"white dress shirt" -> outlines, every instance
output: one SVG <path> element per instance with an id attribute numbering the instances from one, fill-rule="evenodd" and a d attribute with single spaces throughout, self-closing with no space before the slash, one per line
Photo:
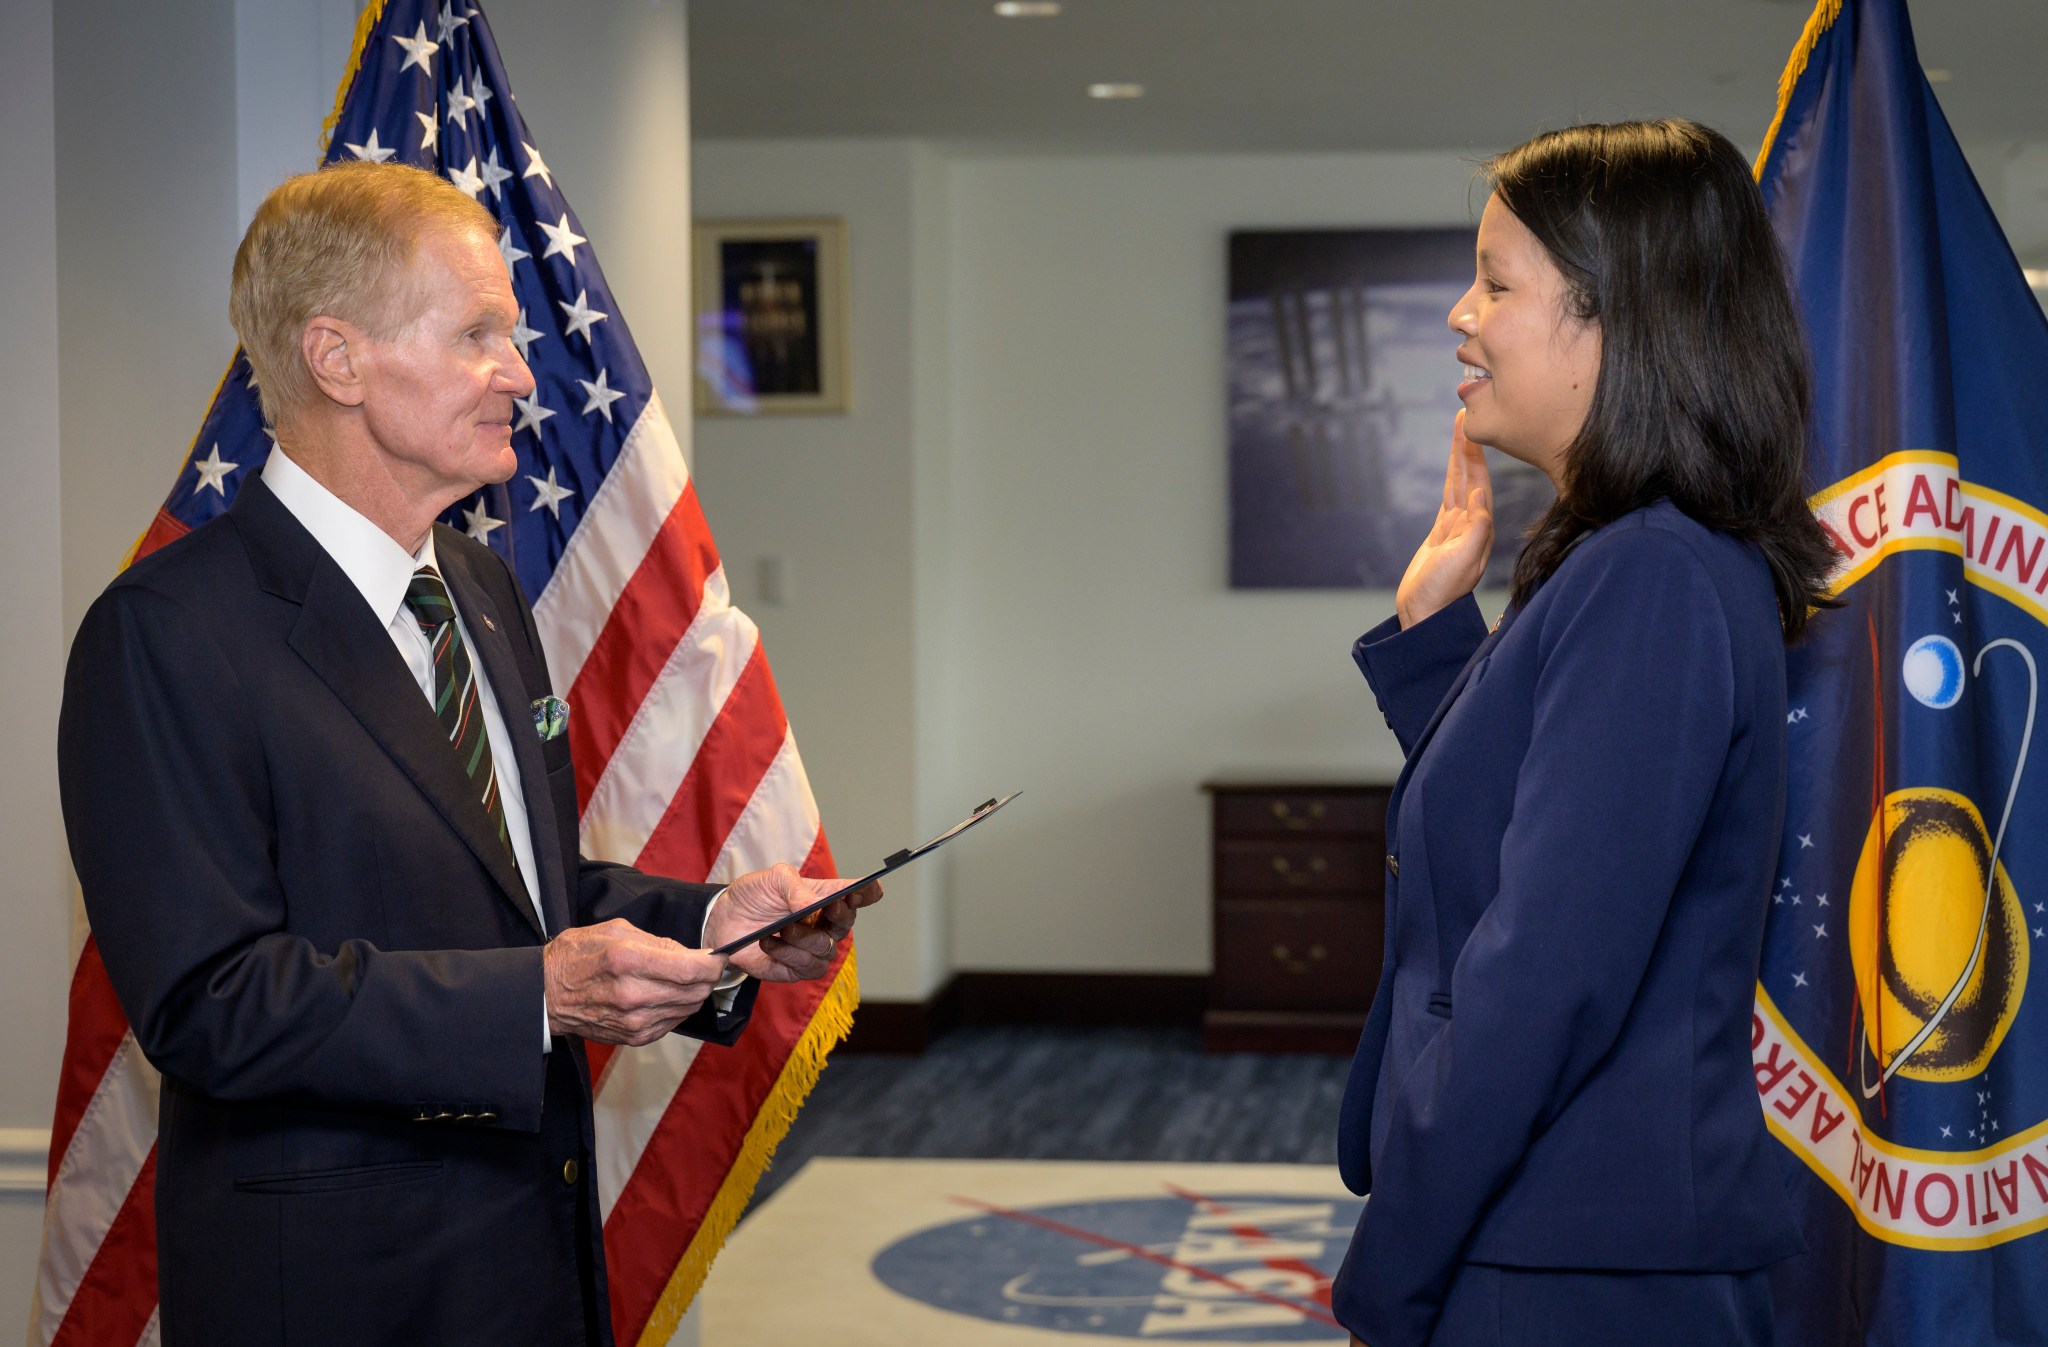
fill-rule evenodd
<path id="1" fill-rule="evenodd" d="M 339 566 L 381 622 L 430 706 L 434 700 L 431 645 L 404 600 L 415 570 L 431 565 L 439 572 L 431 529 L 417 554 L 409 554 L 382 529 L 332 493 L 297 464 L 279 446 L 271 452 L 261 473 L 265 484 Z M 519 873 L 543 936 L 548 934 L 540 901 L 533 841 L 513 745 L 491 684 L 474 653 L 470 657 L 508 834 Z M 716 987 L 715 1003 L 720 1011 L 730 1011 L 746 975 L 731 969 Z M 476 648 L 451 589 L 449 598 L 464 645 L 472 652 Z M 552 1039 L 543 1005 L 543 1052 L 551 1051 Z M 704 912 L 707 929 L 717 899 Z"/>

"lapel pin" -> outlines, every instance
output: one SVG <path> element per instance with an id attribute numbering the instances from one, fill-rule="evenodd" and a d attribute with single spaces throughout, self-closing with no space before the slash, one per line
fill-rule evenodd
<path id="1" fill-rule="evenodd" d="M 479 614 L 481 620 L 487 629 L 495 633 L 498 629 L 489 614 Z"/>

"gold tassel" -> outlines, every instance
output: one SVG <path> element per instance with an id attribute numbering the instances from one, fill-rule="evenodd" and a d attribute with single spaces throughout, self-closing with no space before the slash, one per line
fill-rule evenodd
<path id="1" fill-rule="evenodd" d="M 1776 111 L 1764 138 L 1763 145 L 1754 167 L 1754 174 L 1760 181 L 1773 148 L 1795 86 L 1805 70 L 1812 53 L 1820 38 L 1833 24 L 1840 14 L 1843 0 L 1818 0 L 1780 78 Z"/>
<path id="2" fill-rule="evenodd" d="M 850 1033 L 859 993 L 855 953 L 850 947 L 845 963 L 788 1058 L 779 1079 L 761 1107 L 733 1165 L 681 1260 L 672 1274 L 639 1339 L 637 1347 L 660 1347 L 669 1340 L 707 1277 L 711 1264 L 737 1223 L 768 1164 L 819 1077 L 829 1052 Z"/>
<path id="3" fill-rule="evenodd" d="M 323 162 L 342 113 L 347 94 L 358 71 L 370 37 L 385 8 L 385 0 L 369 0 L 359 17 L 352 44 L 352 51 L 338 85 L 333 109 L 324 121 L 319 140 L 320 161 Z"/>

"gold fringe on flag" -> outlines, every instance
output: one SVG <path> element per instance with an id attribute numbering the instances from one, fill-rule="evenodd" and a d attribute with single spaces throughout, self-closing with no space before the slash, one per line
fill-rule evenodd
<path id="1" fill-rule="evenodd" d="M 733 1164 L 684 1255 L 680 1259 L 637 1342 L 637 1347 L 661 1347 L 672 1337 L 707 1276 L 712 1263 L 744 1211 L 761 1176 L 816 1083 L 831 1049 L 850 1033 L 859 996 L 855 950 L 849 945 L 845 962 L 791 1053 L 777 1082 L 763 1102 Z"/>
<path id="2" fill-rule="evenodd" d="M 1843 0 L 1818 0 L 1780 78 L 1776 109 L 1754 167 L 1754 174 L 1760 181 L 1782 124 L 1793 91 L 1822 35 L 1831 27 L 1841 12 Z"/>
<path id="3" fill-rule="evenodd" d="M 352 43 L 352 49 L 338 85 L 333 108 L 324 121 L 319 140 L 319 152 L 323 162 L 342 113 L 347 95 L 358 72 L 370 37 L 385 8 L 385 0 L 369 0 L 359 17 Z"/>

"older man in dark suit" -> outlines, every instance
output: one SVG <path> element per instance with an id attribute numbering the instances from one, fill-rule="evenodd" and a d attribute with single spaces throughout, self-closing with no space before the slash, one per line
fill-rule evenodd
<path id="1" fill-rule="evenodd" d="M 831 891 L 783 866 L 716 890 L 579 858 L 569 741 L 533 728 L 552 691 L 529 605 L 497 555 L 434 520 L 455 502 L 513 473 L 512 402 L 534 386 L 512 338 L 518 311 L 490 214 L 445 181 L 403 166 L 353 163 L 287 182 L 261 206 L 236 258 L 231 307 L 279 445 L 223 518 L 141 561 L 111 585 L 86 616 L 71 654 L 59 735 L 64 812 L 85 901 L 112 982 L 144 1051 L 163 1073 L 156 1195 L 163 1341 L 178 1344 L 610 1343 L 601 1234 L 592 1170 L 591 1085 L 580 1040 L 642 1044 L 674 1031 L 729 1043 L 742 1031 L 758 982 L 821 975 L 868 892 L 827 909 L 823 920 L 725 959 L 704 951 Z"/>

